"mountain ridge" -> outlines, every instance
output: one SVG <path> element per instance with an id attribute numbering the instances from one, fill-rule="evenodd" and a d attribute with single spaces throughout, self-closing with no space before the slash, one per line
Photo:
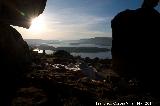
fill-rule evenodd
<path id="1" fill-rule="evenodd" d="M 95 37 L 93 38 L 87 38 L 76 40 L 61 40 L 63 41 L 59 40 L 50 40 L 36 39 L 24 39 L 29 45 L 32 44 L 32 45 L 35 44 L 46 44 L 44 43 L 51 44 L 55 44 L 64 42 L 65 43 L 69 43 L 73 45 L 84 44 L 94 44 L 98 45 L 111 46 L 112 42 L 112 37 Z"/>

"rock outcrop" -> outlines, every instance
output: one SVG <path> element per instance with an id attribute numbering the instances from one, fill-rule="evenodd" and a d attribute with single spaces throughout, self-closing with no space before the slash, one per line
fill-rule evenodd
<path id="1" fill-rule="evenodd" d="M 21 85 L 22 84 L 23 74 L 26 72 L 27 68 L 31 61 L 29 49 L 28 45 L 23 39 L 20 33 L 10 25 L 22 27 L 27 28 L 29 28 L 31 24 L 31 19 L 35 17 L 36 17 L 42 13 L 45 7 L 46 3 L 47 0 L 0 0 L 0 69 L 0 81 L 1 85 L 0 94 L 0 105 L 3 106 L 10 106 L 10 101 L 12 97 L 17 86 Z"/>
<path id="2" fill-rule="evenodd" d="M 4 23 L 10 25 L 21 26 L 19 27 L 29 28 L 31 24 L 31 19 L 33 19 L 33 18 L 38 16 L 39 15 L 43 12 L 46 5 L 46 1 L 48 0 L 0 0 L 0 23 Z"/>
<path id="3" fill-rule="evenodd" d="M 1 63 L 0 61 L 1 65 L 5 68 L 4 69 L 13 67 L 15 68 L 22 67 L 26 64 L 29 63 L 30 59 L 30 57 L 29 48 L 27 44 L 23 39 L 21 35 L 17 30 L 10 26 L 4 24 L 0 24 L 0 45 L 1 53 L 0 51 Z M 8 65 L 10 67 L 7 67 Z M 5 65 L 6 67 L 4 67 Z"/>
<path id="4" fill-rule="evenodd" d="M 160 44 L 159 43 L 158 34 L 159 36 L 160 15 L 157 11 L 151 8 L 140 8 L 136 10 L 128 10 L 121 12 L 117 15 L 116 15 L 112 21 L 113 41 L 112 48 L 112 52 L 113 66 L 114 70 L 120 74 L 121 76 L 126 77 L 130 79 L 135 77 L 143 82 L 147 88 L 148 89 L 149 87 L 153 89 L 155 88 L 153 87 L 157 88 L 155 82 L 156 81 L 158 81 L 159 77 L 158 73 L 159 67 L 158 62 L 160 58 L 159 53 L 160 55 L 160 53 L 158 49 Z"/>

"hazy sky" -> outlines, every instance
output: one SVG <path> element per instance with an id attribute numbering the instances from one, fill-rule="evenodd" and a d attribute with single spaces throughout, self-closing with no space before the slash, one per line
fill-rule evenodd
<path id="1" fill-rule="evenodd" d="M 126 9 L 134 9 L 139 8 L 143 0 L 48 0 L 47 3 L 45 10 L 42 15 L 41 14 L 33 24 L 30 29 L 19 28 L 15 27 L 22 35 L 24 39 L 55 39 L 59 40 L 74 39 L 86 38 L 97 37 L 110 37 L 112 36 L 111 32 L 110 23 L 111 19 L 119 12 Z"/>

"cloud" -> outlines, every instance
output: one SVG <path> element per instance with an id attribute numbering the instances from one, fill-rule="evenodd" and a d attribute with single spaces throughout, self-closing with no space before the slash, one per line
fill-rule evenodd
<path id="1" fill-rule="evenodd" d="M 94 28 L 94 31 L 102 31 L 101 29 L 102 29 L 106 28 L 106 30 L 107 32 L 107 28 L 105 26 L 107 26 L 107 24 L 109 24 L 112 17 L 106 16 L 95 16 L 87 14 L 79 13 L 73 13 L 73 8 L 69 8 L 69 9 L 62 10 L 57 13 L 52 14 L 52 19 L 48 19 L 48 23 L 50 27 L 51 28 L 58 31 L 71 31 L 69 30 L 74 31 L 72 30 L 76 31 L 80 31 L 78 32 L 89 30 L 87 31 L 92 31 Z M 104 29 L 103 32 L 104 31 L 105 31 Z"/>
<path id="2" fill-rule="evenodd" d="M 93 37 L 100 36 L 98 37 L 107 36 L 111 37 L 110 26 L 110 20 L 113 18 L 110 16 L 104 16 L 80 12 L 74 8 L 62 8 L 64 9 L 55 10 L 54 9 L 52 13 L 50 12 L 44 12 L 44 14 L 42 14 L 45 18 L 46 22 L 45 22 L 47 27 L 46 31 L 42 33 L 40 34 L 42 35 L 36 35 L 30 34 L 29 32 L 22 30 L 21 31 L 25 37 L 31 35 L 29 36 L 33 35 L 33 37 L 42 37 L 42 39 L 77 39 L 82 38 Z"/>

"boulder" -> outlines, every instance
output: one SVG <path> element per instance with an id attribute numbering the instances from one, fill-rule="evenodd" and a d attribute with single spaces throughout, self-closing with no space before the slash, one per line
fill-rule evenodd
<path id="1" fill-rule="evenodd" d="M 20 33 L 10 25 L 22 27 L 27 28 L 29 28 L 31 24 L 31 20 L 36 17 L 42 13 L 45 7 L 46 3 L 47 0 L 0 0 L 0 69 L 0 82 L 1 86 L 0 91 L 0 105 L 3 106 L 10 106 L 10 102 L 13 95 L 16 90 L 16 88 L 22 84 L 24 78 L 24 74 L 30 64 L 30 54 L 28 45 L 23 39 Z"/>
<path id="2" fill-rule="evenodd" d="M 1 50 L 0 54 L 1 62 L 1 66 L 3 63 L 3 66 L 11 66 L 9 67 L 4 67 L 7 68 L 16 67 L 14 68 L 23 67 L 24 65 L 24 64 L 28 63 L 30 59 L 29 58 L 30 54 L 29 52 L 29 48 L 27 44 L 23 39 L 21 35 L 17 30 L 10 26 L 4 24 L 0 24 L 0 50 Z M 18 67 L 17 66 L 18 64 Z"/>
<path id="3" fill-rule="evenodd" d="M 31 20 L 36 17 L 40 15 L 44 10 L 46 5 L 46 1 L 48 0 L 0 0 L 0 23 L 4 23 L 10 25 L 18 26 L 26 28 L 29 28 L 31 24 Z"/>

